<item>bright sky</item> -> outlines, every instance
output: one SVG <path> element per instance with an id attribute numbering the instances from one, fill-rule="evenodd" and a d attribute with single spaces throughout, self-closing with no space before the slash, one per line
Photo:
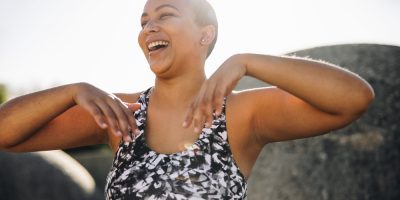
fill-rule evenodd
<path id="1" fill-rule="evenodd" d="M 0 83 L 6 84 L 13 95 L 61 84 L 86 81 L 110 92 L 133 92 L 145 89 L 152 85 L 154 78 L 137 44 L 137 35 L 140 29 L 139 19 L 145 0 L 0 0 Z M 216 10 L 220 25 L 220 33 L 216 48 L 207 63 L 207 74 L 210 75 L 226 58 L 235 53 L 250 52 L 276 55 L 312 47 L 335 44 L 352 43 L 376 43 L 396 45 L 400 46 L 400 1 L 395 0 L 240 0 L 210 0 Z"/>

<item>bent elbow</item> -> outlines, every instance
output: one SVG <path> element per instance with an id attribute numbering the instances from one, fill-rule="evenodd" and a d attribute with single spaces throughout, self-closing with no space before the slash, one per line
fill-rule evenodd
<path id="1" fill-rule="evenodd" d="M 0 131 L 1 129 L 0 136 L 0 151 L 9 151 L 13 152 L 13 147 L 17 146 L 22 141 L 20 138 L 16 137 L 18 134 L 18 130 L 13 129 L 10 127 L 3 124 L 5 123 L 0 123 Z"/>
<path id="2" fill-rule="evenodd" d="M 361 88 L 357 94 L 357 99 L 354 104 L 355 105 L 353 109 L 353 114 L 360 115 L 367 111 L 370 106 L 373 102 L 375 98 L 375 94 L 373 89 L 367 82 L 366 84 L 362 89 Z"/>
<path id="3" fill-rule="evenodd" d="M 6 137 L 0 137 L 0 151 L 11 151 L 12 147 L 13 147 L 18 144 L 13 143 L 11 140 Z"/>
<path id="4" fill-rule="evenodd" d="M 8 152 L 12 151 L 12 147 L 15 145 L 7 144 L 7 143 L 2 141 L 1 143 L 0 141 L 0 151 L 4 151 Z"/>
<path id="5" fill-rule="evenodd" d="M 364 110 L 365 112 L 368 108 L 373 102 L 375 98 L 375 93 L 372 87 L 368 83 L 367 85 L 363 91 L 362 90 L 363 96 L 363 100 Z"/>

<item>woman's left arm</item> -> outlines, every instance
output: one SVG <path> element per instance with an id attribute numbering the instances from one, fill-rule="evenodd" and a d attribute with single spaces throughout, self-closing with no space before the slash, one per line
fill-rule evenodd
<path id="1" fill-rule="evenodd" d="M 244 109 L 251 110 L 251 126 L 254 133 L 259 134 L 259 138 L 263 138 L 265 142 L 279 141 L 307 137 L 324 133 L 330 130 L 342 127 L 359 117 L 367 108 L 374 98 L 374 92 L 370 85 L 356 74 L 334 65 L 302 58 L 273 56 L 253 54 L 239 54 L 231 57 L 223 63 L 219 69 L 205 82 L 188 115 L 186 119 L 186 125 L 193 123 L 198 130 L 205 122 L 211 123 L 213 110 L 218 115 L 221 111 L 223 97 L 229 95 L 242 76 L 246 75 L 251 76 L 275 86 L 277 88 L 265 88 L 257 90 L 244 92 L 241 96 L 246 97 L 246 104 Z"/>

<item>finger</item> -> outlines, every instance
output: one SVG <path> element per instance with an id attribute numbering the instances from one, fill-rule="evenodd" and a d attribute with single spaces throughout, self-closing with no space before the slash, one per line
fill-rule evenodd
<path id="1" fill-rule="evenodd" d="M 220 116 L 222 112 L 224 100 L 224 94 L 220 89 L 216 89 L 218 90 L 215 90 L 213 102 L 213 109 L 215 110 L 215 114 L 216 116 Z"/>
<path id="2" fill-rule="evenodd" d="M 122 135 L 125 142 L 131 142 L 132 140 L 129 131 L 130 128 L 136 128 L 136 126 L 134 127 L 130 127 L 131 125 L 129 121 L 129 116 L 131 116 L 132 115 L 125 105 L 118 99 L 111 99 L 107 101 L 109 102 L 108 103 L 116 117 L 117 123 L 118 121 L 118 126 L 122 132 Z"/>
<path id="3" fill-rule="evenodd" d="M 111 107 L 106 103 L 104 101 L 100 101 L 97 103 L 97 107 L 98 106 L 105 117 L 108 123 L 110 130 L 117 136 L 122 136 L 122 133 L 120 129 L 119 128 L 117 118 Z"/>
<path id="4" fill-rule="evenodd" d="M 212 89 L 206 92 L 204 97 L 202 98 L 204 99 L 200 108 L 202 108 L 199 110 L 203 113 L 201 113 L 202 117 L 204 120 L 205 126 L 208 128 L 210 128 L 212 123 L 213 117 L 213 107 L 212 103 L 213 93 Z"/>
<path id="5" fill-rule="evenodd" d="M 184 121 L 182 125 L 184 128 L 188 128 L 191 124 L 193 119 L 194 114 L 193 116 L 193 106 L 191 106 L 188 111 L 185 117 Z"/>
<path id="6" fill-rule="evenodd" d="M 196 113 L 198 101 L 197 100 L 198 97 L 196 97 L 196 98 L 192 104 L 191 105 L 186 115 L 183 125 L 183 127 L 188 128 L 193 123 L 195 114 Z"/>
<path id="7" fill-rule="evenodd" d="M 124 103 L 131 112 L 134 112 L 140 109 L 141 108 L 141 104 L 137 103 L 125 103 L 127 102 Z"/>
<path id="8" fill-rule="evenodd" d="M 205 122 L 206 118 L 207 120 L 208 111 L 210 115 L 211 113 L 211 106 L 206 99 L 197 107 L 193 120 L 194 130 L 194 132 L 199 133 L 204 126 Z"/>
<path id="9" fill-rule="evenodd" d="M 127 133 L 130 137 L 131 140 L 134 140 L 140 133 L 139 129 L 137 127 L 136 121 L 132 112 L 137 110 L 139 106 L 140 109 L 140 104 L 135 103 L 134 105 L 129 105 L 131 104 L 129 103 L 122 102 L 123 104 L 122 110 L 123 110 L 125 114 L 128 121 L 128 129 Z M 127 109 L 130 107 L 128 106 L 131 106 L 131 109 Z"/>
<path id="10" fill-rule="evenodd" d="M 211 105 L 210 103 L 208 107 L 207 105 L 207 110 L 205 114 L 205 126 L 208 128 L 210 128 L 212 124 L 213 119 L 212 110 L 213 110 Z"/>
<path id="11" fill-rule="evenodd" d="M 95 121 L 98 125 L 100 128 L 104 129 L 108 128 L 108 126 L 106 122 L 106 120 L 103 114 L 99 108 L 94 104 L 89 104 L 91 103 L 85 105 L 81 105 L 91 114 Z"/>
<path id="12" fill-rule="evenodd" d="M 201 103 L 204 96 L 204 94 L 207 88 L 207 82 L 204 82 L 198 94 L 193 101 L 193 102 L 190 107 L 187 114 L 186 115 L 185 120 L 183 124 L 183 127 L 187 128 L 188 127 L 192 124 L 195 119 L 194 118 L 195 115 L 193 114 L 196 113 L 198 111 L 199 103 Z M 196 131 L 197 130 L 196 128 L 198 127 L 195 127 Z"/>
<path id="13" fill-rule="evenodd" d="M 139 132 L 136 122 L 136 120 L 132 112 L 134 112 L 139 109 L 140 109 L 141 105 L 137 103 L 124 103 L 124 105 L 126 105 L 128 109 L 124 109 L 124 111 L 128 119 L 129 123 L 129 127 L 131 135 L 135 138 L 136 137 L 140 134 L 140 130 Z"/>
<path id="14" fill-rule="evenodd" d="M 194 132 L 197 133 L 199 133 L 201 131 L 204 124 L 204 117 L 200 114 L 196 114 L 193 119 Z"/>

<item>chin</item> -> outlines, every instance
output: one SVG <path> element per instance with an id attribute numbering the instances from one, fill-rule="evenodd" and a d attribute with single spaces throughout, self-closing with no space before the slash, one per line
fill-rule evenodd
<path id="1" fill-rule="evenodd" d="M 166 75 L 166 74 L 169 70 L 170 69 L 170 65 L 166 65 L 165 63 L 149 63 L 150 67 L 150 68 L 154 74 L 158 77 L 162 77 Z"/>

